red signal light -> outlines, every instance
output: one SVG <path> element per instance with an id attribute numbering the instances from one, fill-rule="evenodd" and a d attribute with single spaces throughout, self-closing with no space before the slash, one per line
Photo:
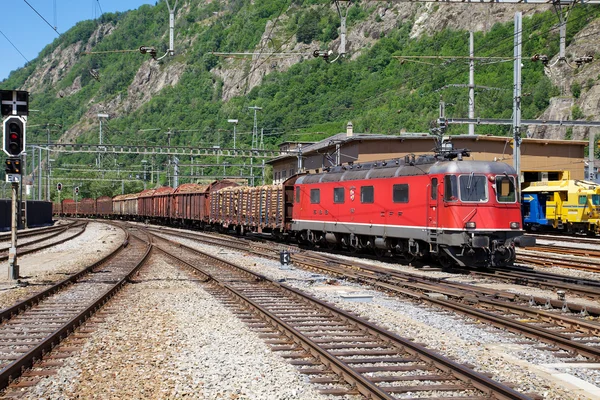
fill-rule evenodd
<path id="1" fill-rule="evenodd" d="M 3 149 L 5 153 L 12 157 L 19 156 L 24 151 L 25 143 L 25 123 L 19 116 L 10 116 L 4 120 L 3 126 L 4 130 Z"/>

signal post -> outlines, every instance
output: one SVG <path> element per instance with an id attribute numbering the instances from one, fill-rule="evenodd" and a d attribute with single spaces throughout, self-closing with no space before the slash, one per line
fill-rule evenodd
<path id="1" fill-rule="evenodd" d="M 22 177 L 21 161 L 25 146 L 26 118 L 22 117 L 28 115 L 28 92 L 20 91 L 12 91 L 2 90 L 0 93 L 0 108 L 2 116 L 4 117 L 2 125 L 3 129 L 3 150 L 8 156 L 5 163 L 6 181 L 11 183 L 12 191 L 11 222 L 11 243 L 8 256 L 9 263 L 8 278 L 14 280 L 19 279 L 19 268 L 17 262 L 17 194 Z"/>

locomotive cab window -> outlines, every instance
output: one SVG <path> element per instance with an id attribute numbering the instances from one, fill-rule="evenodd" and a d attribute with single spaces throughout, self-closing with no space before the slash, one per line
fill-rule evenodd
<path id="1" fill-rule="evenodd" d="M 361 189 L 361 203 L 373 203 L 374 201 L 374 187 L 372 186 L 362 186 Z"/>
<path id="2" fill-rule="evenodd" d="M 344 203 L 345 200 L 344 195 L 344 188 L 334 188 L 333 191 L 334 203 L 338 204 L 343 203 Z"/>
<path id="3" fill-rule="evenodd" d="M 599 204 L 600 206 L 600 195 L 591 195 L 592 205 L 598 206 Z"/>
<path id="4" fill-rule="evenodd" d="M 454 202 L 458 200 L 458 192 L 457 177 L 453 175 L 446 175 L 444 179 L 444 200 L 448 202 Z"/>
<path id="5" fill-rule="evenodd" d="M 515 187 L 514 178 L 503 175 L 505 176 L 496 176 L 495 180 L 496 194 L 497 201 L 500 203 L 514 203 L 516 200 L 516 194 Z"/>
<path id="6" fill-rule="evenodd" d="M 393 185 L 393 202 L 396 203 L 408 203 L 409 197 L 409 189 L 408 184 L 395 184 L 397 185 Z"/>
<path id="7" fill-rule="evenodd" d="M 298 187 L 300 186 L 296 187 L 296 192 L 295 201 L 296 203 L 300 203 L 300 187 Z"/>
<path id="8" fill-rule="evenodd" d="M 311 189 L 310 192 L 310 200 L 312 204 L 316 204 L 320 203 L 320 189 Z"/>
<path id="9" fill-rule="evenodd" d="M 436 200 L 437 198 L 438 184 L 438 180 L 437 178 L 433 178 L 432 180 L 431 187 L 431 200 Z"/>
<path id="10" fill-rule="evenodd" d="M 585 195 L 580 195 L 579 198 L 579 205 L 585 205 L 587 202 L 587 196 Z"/>
<path id="11" fill-rule="evenodd" d="M 465 202 L 485 202 L 488 200 L 487 191 L 487 180 L 485 175 L 476 175 L 473 173 L 466 175 L 462 175 L 459 177 L 460 199 Z"/>

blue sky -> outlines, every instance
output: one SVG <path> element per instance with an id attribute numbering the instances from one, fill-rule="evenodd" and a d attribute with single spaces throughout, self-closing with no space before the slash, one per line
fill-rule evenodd
<path id="1" fill-rule="evenodd" d="M 12 71 L 24 66 L 26 62 L 35 59 L 45 46 L 51 43 L 59 35 L 51 28 L 56 26 L 57 30 L 62 34 L 80 21 L 97 18 L 104 12 L 126 11 L 132 9 L 136 9 L 143 4 L 155 4 L 156 0 L 149 1 L 139 0 L 0 0 L 3 4 L 1 13 L 0 26 L 0 81 L 4 80 Z"/>

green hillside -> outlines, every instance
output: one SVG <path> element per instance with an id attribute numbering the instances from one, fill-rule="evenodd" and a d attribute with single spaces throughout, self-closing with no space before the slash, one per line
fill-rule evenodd
<path id="1" fill-rule="evenodd" d="M 260 106 L 258 127 L 264 129 L 265 147 L 270 148 L 283 141 L 314 141 L 342 131 L 349 120 L 353 122 L 355 132 L 393 134 L 404 132 L 427 132 L 437 117 L 440 95 L 447 104 L 446 115 L 466 118 L 468 106 L 467 88 L 451 85 L 468 83 L 468 59 L 435 60 L 427 59 L 399 61 L 394 55 L 468 56 L 468 32 L 443 30 L 431 37 L 408 38 L 413 21 L 405 20 L 370 48 L 363 48 L 357 60 L 341 59 L 333 63 L 308 57 L 285 72 L 275 72 L 265 76 L 261 85 L 226 102 L 222 101 L 223 83 L 210 71 L 224 65 L 224 59 L 214 56 L 211 52 L 241 52 L 258 50 L 267 21 L 277 21 L 286 33 L 273 38 L 272 46 L 281 47 L 293 36 L 300 42 L 318 41 L 315 47 L 327 48 L 330 41 L 336 39 L 339 20 L 329 2 L 309 1 L 258 1 L 198 4 L 184 2 L 177 20 L 176 56 L 161 59 L 161 69 L 173 63 L 185 63 L 185 70 L 177 85 L 165 88 L 136 111 L 117 116 L 103 125 L 105 143 L 167 145 L 166 131 L 172 131 L 172 145 L 233 147 L 232 125 L 227 123 L 228 118 L 238 118 L 238 147 L 250 147 L 253 115 L 248 106 Z M 94 43 L 91 51 L 108 53 L 86 55 L 80 52 L 73 66 L 54 84 L 44 77 L 41 92 L 36 88 L 31 89 L 31 108 L 40 111 L 30 114 L 28 125 L 41 127 L 29 129 L 27 143 L 46 143 L 46 124 L 62 124 L 62 129 L 51 128 L 52 141 L 78 123 L 93 104 L 105 104 L 119 97 L 125 98 L 138 69 L 149 57 L 138 52 L 110 52 L 116 50 L 134 50 L 143 45 L 156 47 L 159 56 L 166 52 L 168 40 L 168 11 L 164 1 L 154 6 L 144 6 L 128 13 L 105 14 L 99 20 L 81 22 L 45 48 L 38 58 L 0 83 L 1 89 L 20 89 L 50 53 L 81 41 L 87 43 L 99 24 L 114 24 L 114 30 Z M 475 83 L 486 88 L 476 90 L 476 114 L 481 117 L 510 118 L 512 113 L 512 82 L 513 26 L 509 24 L 496 24 L 490 32 L 475 34 L 476 56 L 504 57 L 508 60 L 476 63 Z M 536 118 L 548 105 L 549 98 L 560 93 L 544 74 L 542 64 L 523 60 L 523 118 Z M 552 56 L 558 52 L 557 16 L 551 11 L 524 18 L 523 53 L 526 57 L 539 52 Z M 95 154 L 62 154 L 53 156 L 53 178 L 73 176 L 95 178 Z M 103 173 L 105 181 L 81 181 L 81 192 L 84 197 L 122 193 L 121 172 Z M 118 164 L 134 180 L 123 183 L 125 192 L 140 191 L 144 184 L 134 176 L 139 174 L 142 156 L 104 159 L 104 169 L 115 169 Z M 576 33 L 600 15 L 600 7 L 576 7 L 569 17 L 567 44 Z M 353 6 L 348 16 L 349 28 L 371 16 L 374 10 L 360 4 Z M 80 143 L 98 143 L 97 120 L 76 139 Z M 479 134 L 508 135 L 509 127 L 484 126 L 476 128 Z M 64 95 L 78 78 L 82 89 L 73 94 Z M 74 164 L 93 167 L 87 172 L 72 172 Z M 451 126 L 449 134 L 465 133 L 467 127 Z M 238 62 L 248 75 L 253 73 L 247 63 Z M 156 166 L 167 162 L 166 156 L 156 158 Z M 216 173 L 221 169 L 207 167 L 205 174 Z M 161 173 L 161 182 L 166 184 L 166 175 Z M 216 163 L 215 157 L 201 162 Z M 184 167 L 181 174 L 190 174 Z"/>

